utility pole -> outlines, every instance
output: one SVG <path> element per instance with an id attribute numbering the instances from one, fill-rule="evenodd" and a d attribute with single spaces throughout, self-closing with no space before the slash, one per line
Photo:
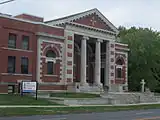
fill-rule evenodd
<path id="1" fill-rule="evenodd" d="M 16 1 L 14 0 L 6 0 L 8 1 L 0 2 L 0 6 L 1 5 L 11 2 Z"/>

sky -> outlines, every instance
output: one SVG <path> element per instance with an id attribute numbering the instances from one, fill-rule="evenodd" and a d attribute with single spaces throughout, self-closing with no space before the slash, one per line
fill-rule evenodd
<path id="1" fill-rule="evenodd" d="M 82 12 L 90 9 L 97 8 L 102 14 L 106 16 L 107 19 L 113 23 L 116 27 L 120 26 L 124 26 L 128 28 L 133 26 L 140 27 L 144 27 L 151 28 L 155 30 L 160 31 L 160 12 L 159 14 L 160 8 L 160 0 L 14 0 L 16 1 L 12 2 L 6 4 L 0 5 L 0 13 L 4 13 L 14 15 L 14 16 L 23 13 L 44 17 L 45 21 L 54 19 L 68 15 L 73 15 L 71 14 Z M 0 2 L 6 1 L 8 0 L 0 0 Z"/>

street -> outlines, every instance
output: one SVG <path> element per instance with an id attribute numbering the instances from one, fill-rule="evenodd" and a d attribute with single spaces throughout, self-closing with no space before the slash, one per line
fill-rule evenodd
<path id="1" fill-rule="evenodd" d="M 160 109 L 151 109 L 149 110 L 142 110 L 128 111 L 112 112 L 95 113 L 91 113 L 75 114 L 59 115 L 42 115 L 22 117 L 0 117 L 0 120 L 84 120 L 82 119 L 87 120 L 160 120 Z"/>

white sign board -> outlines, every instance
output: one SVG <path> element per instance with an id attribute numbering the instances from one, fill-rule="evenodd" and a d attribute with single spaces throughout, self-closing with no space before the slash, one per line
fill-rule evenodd
<path id="1" fill-rule="evenodd" d="M 36 92 L 37 86 L 37 82 L 22 82 L 22 92 Z"/>

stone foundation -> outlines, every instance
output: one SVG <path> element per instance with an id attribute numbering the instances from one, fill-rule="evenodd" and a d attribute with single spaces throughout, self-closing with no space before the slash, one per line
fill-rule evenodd
<path id="1" fill-rule="evenodd" d="M 99 93 L 103 92 L 103 87 L 102 86 L 90 85 L 80 85 L 80 83 L 74 83 L 72 84 L 67 86 L 67 91 L 70 92 L 78 92 L 91 93 Z"/>
<path id="2" fill-rule="evenodd" d="M 109 92 L 111 93 L 105 93 L 100 96 L 103 98 L 112 98 L 114 100 L 115 104 L 130 104 L 143 103 L 158 102 L 155 96 L 154 97 L 154 93 L 120 93 L 116 92 L 118 93 L 112 92 L 114 93 Z"/>

